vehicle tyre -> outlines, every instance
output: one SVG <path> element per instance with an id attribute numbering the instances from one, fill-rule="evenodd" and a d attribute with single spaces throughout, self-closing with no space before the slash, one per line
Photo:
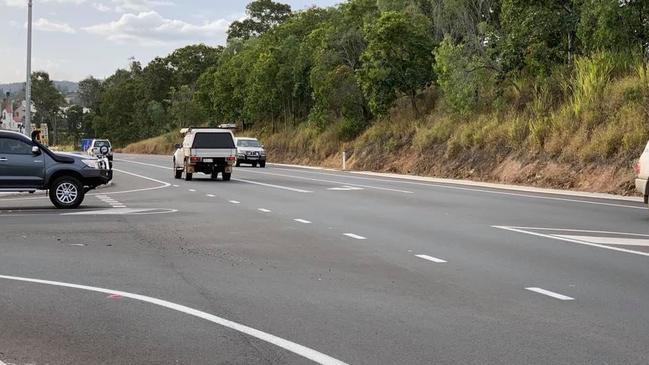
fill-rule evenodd
<path id="1" fill-rule="evenodd" d="M 231 179 L 231 175 L 233 174 L 229 173 L 224 173 L 226 172 L 222 173 L 223 181 L 230 181 Z"/>
<path id="2" fill-rule="evenodd" d="M 187 181 L 191 181 L 193 176 L 193 174 L 191 173 L 185 173 L 185 180 Z"/>
<path id="3" fill-rule="evenodd" d="M 242 166 L 240 165 L 242 164 L 238 161 L 237 161 L 235 166 L 238 167 Z"/>
<path id="4" fill-rule="evenodd" d="M 252 163 L 252 167 L 257 167 L 257 162 L 253 162 L 255 163 Z"/>
<path id="5" fill-rule="evenodd" d="M 64 176 L 55 180 L 54 183 L 50 186 L 49 193 L 50 200 L 57 209 L 73 209 L 79 207 L 83 201 L 85 196 L 85 190 L 83 184 L 76 178 L 69 176 Z"/>
<path id="6" fill-rule="evenodd" d="M 266 164 L 265 160 L 264 162 L 263 160 L 261 163 L 260 161 L 260 166 L 261 168 L 265 168 Z"/>
<path id="7" fill-rule="evenodd" d="M 182 177 L 182 170 L 177 170 L 176 168 L 174 176 L 177 179 L 181 179 Z"/>
<path id="8" fill-rule="evenodd" d="M 218 172 L 217 171 L 213 171 L 215 172 L 212 172 L 211 177 L 212 180 L 217 180 L 218 176 Z"/>

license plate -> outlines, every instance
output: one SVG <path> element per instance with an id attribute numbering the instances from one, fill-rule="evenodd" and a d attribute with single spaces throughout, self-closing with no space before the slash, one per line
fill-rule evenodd
<path id="1" fill-rule="evenodd" d="M 203 157 L 202 162 L 209 162 L 209 163 L 213 162 L 213 159 L 211 158 L 204 158 Z"/>
<path id="2" fill-rule="evenodd" d="M 248 156 L 248 159 L 253 160 L 255 160 L 259 158 L 256 156 Z"/>

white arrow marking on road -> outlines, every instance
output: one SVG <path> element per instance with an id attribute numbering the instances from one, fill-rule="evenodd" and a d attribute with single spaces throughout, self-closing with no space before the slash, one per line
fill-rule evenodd
<path id="1" fill-rule="evenodd" d="M 531 287 L 527 288 L 524 288 L 527 290 L 538 293 L 558 299 L 564 301 L 569 301 L 574 300 L 574 298 L 557 293 L 551 291 L 536 287 Z"/>
<path id="2" fill-rule="evenodd" d="M 359 240 L 364 240 L 368 238 L 362 236 L 351 233 L 344 233 L 345 236 Z"/>
<path id="3" fill-rule="evenodd" d="M 423 254 L 421 255 L 414 255 L 417 257 L 426 260 L 436 263 L 447 263 L 447 261 L 439 258 L 434 257 L 427 255 L 423 255 Z"/>
<path id="4" fill-rule="evenodd" d="M 180 312 L 209 321 L 216 324 L 226 327 L 277 346 L 320 364 L 333 365 L 346 365 L 346 363 L 327 355 L 307 347 L 239 323 L 235 322 L 195 309 L 182 305 L 156 298 L 132 293 L 96 287 L 53 281 L 11 276 L 0 275 L 0 279 L 34 283 L 83 290 L 124 297 L 152 304 Z"/>

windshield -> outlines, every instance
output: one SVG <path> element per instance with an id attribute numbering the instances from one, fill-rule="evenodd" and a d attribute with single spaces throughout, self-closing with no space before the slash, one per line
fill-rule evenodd
<path id="1" fill-rule="evenodd" d="M 107 146 L 105 147 L 110 147 L 110 142 L 106 140 L 96 140 L 94 146 L 97 147 L 102 147 Z"/>
<path id="2" fill-rule="evenodd" d="M 235 148 L 233 139 L 231 134 L 222 132 L 218 133 L 211 133 L 204 132 L 200 133 L 196 133 L 193 143 L 192 148 L 202 149 L 227 148 Z"/>
<path id="3" fill-rule="evenodd" d="M 237 142 L 238 147 L 260 147 L 260 144 L 258 140 L 238 140 L 238 144 Z"/>

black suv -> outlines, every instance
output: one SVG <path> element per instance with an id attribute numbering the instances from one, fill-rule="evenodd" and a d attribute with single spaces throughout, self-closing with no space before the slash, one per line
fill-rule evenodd
<path id="1" fill-rule="evenodd" d="M 50 201 L 58 208 L 77 208 L 82 202 L 87 191 L 109 182 L 112 178 L 112 173 L 107 159 L 73 154 L 54 153 L 43 145 L 19 133 L 7 131 L 0 131 L 0 192 L 33 192 L 37 190 L 49 190 Z"/>

